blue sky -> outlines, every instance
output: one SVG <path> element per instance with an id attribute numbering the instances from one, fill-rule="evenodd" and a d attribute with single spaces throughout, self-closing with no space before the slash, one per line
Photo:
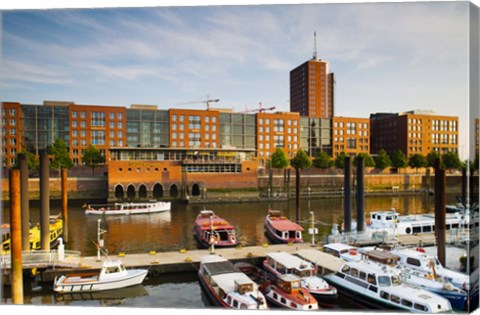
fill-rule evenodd
<path id="1" fill-rule="evenodd" d="M 460 146 L 466 146 L 468 105 L 468 2 L 418 2 L 388 3 L 331 3 L 284 5 L 164 7 L 2 11 L 2 67 L 1 90 L 2 100 L 40 105 L 45 100 L 73 101 L 78 104 L 108 105 L 153 104 L 166 109 L 181 103 L 204 100 L 208 97 L 221 100 L 214 105 L 241 111 L 258 108 L 259 103 L 287 111 L 289 107 L 289 71 L 309 59 L 313 51 L 313 31 L 317 32 L 317 51 L 320 58 L 330 62 L 330 70 L 336 74 L 336 116 L 366 117 L 375 112 L 396 112 L 417 109 L 433 110 L 442 115 L 460 116 Z M 206 108 L 201 102 L 187 106 L 191 108 Z"/>

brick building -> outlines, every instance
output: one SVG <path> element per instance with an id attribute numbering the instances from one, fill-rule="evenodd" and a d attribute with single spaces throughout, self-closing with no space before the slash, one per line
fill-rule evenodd
<path id="1" fill-rule="evenodd" d="M 334 89 L 335 83 L 334 74 L 329 71 L 329 63 L 320 59 L 315 58 L 307 61 L 290 72 L 290 112 L 297 112 L 302 116 L 321 118 L 332 118 L 334 115 Z"/>
<path id="2" fill-rule="evenodd" d="M 355 156 L 360 153 L 370 153 L 370 120 L 366 118 L 338 117 L 333 117 L 332 139 L 332 157 L 336 158 L 342 151 L 351 156 Z"/>
<path id="3" fill-rule="evenodd" d="M 429 153 L 433 151 L 443 154 L 450 151 L 458 153 L 458 117 L 450 116 L 441 116 L 429 111 L 411 111 L 400 113 L 378 113 L 370 115 L 371 137 L 371 154 L 378 153 L 382 148 L 390 154 L 397 150 L 401 150 L 407 157 L 417 153 L 425 156 Z"/>

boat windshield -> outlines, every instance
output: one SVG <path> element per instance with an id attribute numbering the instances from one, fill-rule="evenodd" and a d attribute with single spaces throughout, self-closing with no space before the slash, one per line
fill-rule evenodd
<path id="1" fill-rule="evenodd" d="M 378 278 L 378 282 L 379 286 L 384 287 L 392 286 L 391 285 L 391 280 L 389 276 L 379 276 Z"/>
<path id="2" fill-rule="evenodd" d="M 292 290 L 296 290 L 301 288 L 300 281 L 293 281 L 292 280 L 291 285 Z"/>
<path id="3" fill-rule="evenodd" d="M 311 276 L 311 270 L 301 270 L 295 269 L 293 273 L 301 278 L 307 277 Z"/>
<path id="4" fill-rule="evenodd" d="M 395 286 L 401 285 L 401 282 L 400 277 L 395 275 L 396 276 L 392 276 L 391 279 L 392 285 Z"/>

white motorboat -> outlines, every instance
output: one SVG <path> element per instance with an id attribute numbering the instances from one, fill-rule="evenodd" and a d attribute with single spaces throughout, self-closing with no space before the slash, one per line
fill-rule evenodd
<path id="1" fill-rule="evenodd" d="M 267 253 L 266 258 L 263 263 L 263 267 L 274 276 L 278 278 L 282 275 L 289 274 L 297 276 L 301 281 L 302 287 L 308 290 L 308 292 L 314 296 L 318 303 L 326 306 L 333 305 L 337 297 L 337 292 L 336 288 L 330 285 L 323 279 L 317 275 L 317 268 L 311 263 L 291 254 L 284 252 L 276 252 L 272 253 Z"/>
<path id="2" fill-rule="evenodd" d="M 231 309 L 268 309 L 267 303 L 265 297 L 260 291 L 257 284 L 252 281 L 246 274 L 242 272 L 228 260 L 222 257 L 215 255 L 201 256 L 200 267 L 198 273 L 200 284 L 208 297 L 215 305 Z"/>
<path id="3" fill-rule="evenodd" d="M 336 287 L 339 291 L 353 302 L 375 309 L 398 309 L 412 312 L 423 313 L 438 313 L 451 312 L 452 308 L 450 302 L 446 299 L 436 294 L 402 282 L 401 278 L 398 272 L 387 265 L 383 265 L 374 261 L 364 260 L 344 262 L 337 272 L 325 275 L 324 278 Z"/>
<path id="4" fill-rule="evenodd" d="M 442 278 L 448 282 L 450 282 L 456 287 L 463 290 L 468 290 L 470 287 L 470 279 L 466 274 L 446 268 L 442 265 L 436 256 L 430 255 L 422 248 L 418 248 L 414 249 L 410 248 L 396 248 L 389 251 L 393 254 L 399 257 L 398 264 L 408 269 L 419 271 L 425 273 L 435 273 L 438 277 Z"/>
<path id="5" fill-rule="evenodd" d="M 129 269 L 127 270 L 120 260 L 106 260 L 100 272 L 88 271 L 80 273 L 75 273 L 63 275 L 54 280 L 54 291 L 58 293 L 94 292 L 99 291 L 117 289 L 128 287 L 141 284 L 147 275 L 148 271 L 144 269 Z"/>
<path id="6" fill-rule="evenodd" d="M 149 202 L 142 202 L 118 203 L 103 205 L 92 205 L 88 204 L 84 205 L 85 209 L 86 207 L 85 214 L 90 215 L 123 215 L 144 214 L 161 212 L 166 211 L 170 211 L 171 207 L 171 202 L 153 201 Z"/>

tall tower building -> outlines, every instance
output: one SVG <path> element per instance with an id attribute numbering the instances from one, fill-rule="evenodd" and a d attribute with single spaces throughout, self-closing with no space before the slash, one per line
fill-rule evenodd
<path id="1" fill-rule="evenodd" d="M 317 57 L 316 44 L 316 34 L 314 34 L 314 49 L 312 59 L 307 61 L 296 68 L 290 71 L 290 112 L 299 112 L 301 116 L 305 116 L 317 118 L 332 118 L 334 115 L 334 88 L 335 82 L 334 77 L 334 73 L 330 73 L 329 67 L 329 63 Z"/>

